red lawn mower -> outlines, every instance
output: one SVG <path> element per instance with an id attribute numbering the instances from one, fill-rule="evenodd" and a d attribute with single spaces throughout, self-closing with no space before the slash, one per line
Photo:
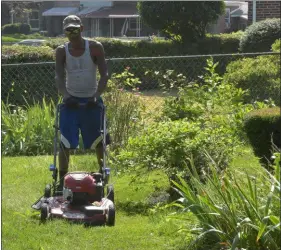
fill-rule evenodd
<path id="1" fill-rule="evenodd" d="M 58 137 L 59 126 L 58 126 L 60 103 L 57 107 L 54 129 L 55 127 L 54 150 L 54 163 L 50 165 L 50 172 L 52 170 L 53 184 L 47 184 L 44 191 L 44 195 L 35 202 L 32 206 L 32 208 L 41 212 L 41 220 L 42 222 L 52 218 L 63 218 L 75 222 L 81 222 L 87 225 L 102 225 L 115 226 L 115 220 L 114 191 L 113 185 L 108 185 L 110 173 L 110 168 L 106 167 L 106 122 L 105 111 L 104 114 L 104 125 L 102 130 L 103 155 L 103 166 L 101 172 L 69 172 L 64 177 L 64 184 L 62 192 L 59 188 L 59 183 L 57 180 L 57 175 L 58 171 L 56 165 Z M 105 187 L 107 191 L 105 196 Z"/>

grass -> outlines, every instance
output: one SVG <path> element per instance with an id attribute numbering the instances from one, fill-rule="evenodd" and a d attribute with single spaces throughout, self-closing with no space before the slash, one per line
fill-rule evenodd
<path id="1" fill-rule="evenodd" d="M 185 242 L 179 234 L 176 238 L 177 225 L 171 222 L 167 222 L 164 217 L 164 213 L 153 216 L 148 216 L 138 211 L 135 213 L 129 209 L 123 209 L 128 202 L 134 202 L 139 205 L 149 198 L 149 196 L 157 191 L 166 189 L 168 184 L 166 178 L 163 174 L 156 172 L 140 181 L 131 183 L 131 178 L 128 176 L 116 177 L 113 170 L 112 181 L 115 187 L 117 214 L 115 227 L 98 227 L 86 228 L 82 225 L 73 224 L 60 220 L 49 221 L 45 224 L 40 224 L 39 219 L 39 213 L 31 209 L 31 205 L 41 196 L 45 185 L 51 182 L 51 174 L 48 170 L 48 166 L 52 161 L 52 157 L 48 156 L 42 156 L 38 157 L 2 157 L 2 248 L 7 250 L 26 249 L 91 249 L 95 248 L 112 249 L 185 249 Z M 95 163 L 89 155 L 84 156 L 76 156 L 72 157 L 71 166 L 71 170 L 87 170 L 94 169 Z M 134 209 L 138 207 L 130 207 Z"/>
<path id="2" fill-rule="evenodd" d="M 172 91 L 169 93 L 164 93 L 164 91 L 155 89 L 156 90 L 145 90 L 141 92 L 140 97 L 143 104 L 145 108 L 144 107 L 145 124 L 148 124 L 154 121 L 162 116 L 162 113 L 165 100 L 166 97 L 176 96 L 176 91 Z"/>
<path id="3" fill-rule="evenodd" d="M 165 193 L 169 186 L 167 178 L 162 172 L 154 172 L 148 176 L 144 175 L 141 179 L 134 180 L 132 175 L 114 175 L 120 170 L 112 168 L 112 176 L 111 180 L 115 188 L 117 214 L 115 227 L 96 227 L 86 228 L 82 225 L 73 224 L 60 220 L 49 221 L 45 224 L 39 223 L 39 213 L 31 209 L 31 205 L 41 196 L 45 185 L 51 182 L 51 174 L 48 170 L 48 166 L 53 160 L 51 156 L 39 156 L 35 157 L 2 157 L 2 241 L 3 249 L 63 249 L 89 249 L 98 248 L 119 250 L 130 249 L 168 249 L 182 250 L 186 249 L 192 237 L 190 230 L 198 225 L 197 219 L 191 214 L 183 221 L 171 220 L 167 221 L 166 216 L 171 212 L 160 209 L 153 209 L 154 213 L 149 213 L 150 210 Z M 258 160 L 249 148 L 243 148 L 231 164 L 230 168 L 258 175 L 261 168 Z M 71 170 L 90 170 L 97 169 L 94 156 L 87 155 L 73 155 L 71 159 Z M 178 231 L 179 227 L 186 228 L 182 232 Z M 241 182 L 247 181 L 241 178 Z"/>
<path id="4" fill-rule="evenodd" d="M 27 35 L 21 34 L 12 34 L 2 35 L 1 39 L 2 43 L 5 42 L 18 42 L 25 39 L 45 39 L 47 38 L 43 36 L 38 33 L 36 33 Z"/>

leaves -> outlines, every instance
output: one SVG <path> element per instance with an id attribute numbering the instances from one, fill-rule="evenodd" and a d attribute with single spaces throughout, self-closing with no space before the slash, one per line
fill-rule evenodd
<path id="1" fill-rule="evenodd" d="M 223 1 L 211 2 L 194 2 L 138 2 L 138 10 L 143 20 L 146 24 L 154 29 L 158 30 L 166 36 L 175 41 L 186 42 L 194 42 L 201 38 L 205 36 L 206 28 L 207 24 L 211 23 L 217 19 L 224 11 L 224 5 Z"/>

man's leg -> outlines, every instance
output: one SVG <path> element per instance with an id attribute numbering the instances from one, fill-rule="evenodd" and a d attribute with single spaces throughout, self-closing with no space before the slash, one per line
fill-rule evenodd
<path id="1" fill-rule="evenodd" d="M 64 175 L 66 175 L 68 171 L 69 163 L 70 148 L 76 148 L 78 144 L 79 140 L 78 114 L 78 111 L 74 109 L 68 108 L 64 105 L 62 107 L 61 105 L 60 116 L 60 123 L 59 121 L 60 127 L 60 132 L 61 136 L 60 140 L 59 163 L 59 172 L 60 188 L 64 187 L 63 186 L 64 179 Z"/>
<path id="2" fill-rule="evenodd" d="M 103 147 L 102 143 L 99 143 L 96 148 L 96 154 L 99 167 L 100 174 L 102 172 L 103 162 Z"/>

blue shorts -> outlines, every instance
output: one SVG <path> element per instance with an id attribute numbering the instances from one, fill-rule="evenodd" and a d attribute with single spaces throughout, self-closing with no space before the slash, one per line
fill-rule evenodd
<path id="1" fill-rule="evenodd" d="M 88 108 L 84 106 L 77 108 L 69 108 L 63 103 L 60 107 L 59 125 L 61 137 L 61 142 L 65 148 L 74 149 L 78 147 L 79 141 L 79 129 L 82 135 L 83 143 L 85 149 L 95 148 L 101 143 L 103 138 L 102 133 L 104 121 L 104 105 L 102 99 L 103 98 L 99 98 L 95 107 Z M 84 104 L 88 102 L 88 98 L 76 98 L 80 104 Z M 108 134 L 107 137 L 107 143 L 109 143 Z"/>

